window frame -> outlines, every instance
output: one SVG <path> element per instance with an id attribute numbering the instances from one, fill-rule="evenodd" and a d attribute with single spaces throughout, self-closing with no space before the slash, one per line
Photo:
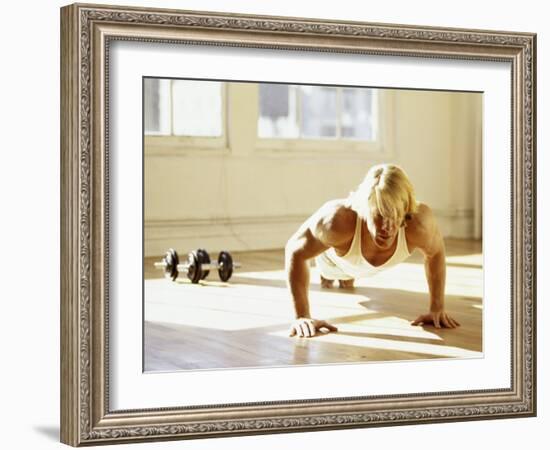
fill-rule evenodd
<path id="1" fill-rule="evenodd" d="M 151 132 L 145 133 L 144 116 L 142 128 L 143 142 L 145 150 L 148 155 L 171 156 L 175 156 L 191 152 L 200 152 L 207 150 L 209 154 L 214 153 L 216 154 L 228 152 L 228 104 L 227 83 L 219 80 L 221 86 L 221 128 L 222 132 L 221 136 L 215 137 L 201 136 L 173 135 L 173 110 L 172 106 L 173 102 L 173 81 L 218 81 L 218 80 L 200 80 L 188 79 L 168 78 L 170 82 L 169 109 L 170 134 L 162 134 L 162 132 Z M 161 81 L 167 79 L 163 77 L 143 77 L 143 81 L 146 78 L 159 78 Z"/>
<path id="2" fill-rule="evenodd" d="M 377 92 L 378 106 L 377 104 L 378 118 L 377 140 L 371 141 L 353 138 L 331 137 L 319 139 L 311 138 L 261 138 L 258 134 L 259 107 L 256 108 L 253 127 L 254 151 L 258 155 L 297 157 L 321 155 L 328 157 L 350 157 L 356 159 L 388 158 L 393 156 L 395 122 L 395 96 L 392 90 L 374 88 Z M 231 80 L 199 80 L 203 81 L 220 81 L 222 88 L 222 136 L 218 137 L 186 136 L 179 136 L 150 132 L 145 135 L 144 122 L 142 129 L 145 151 L 148 156 L 174 156 L 191 155 L 196 153 L 205 156 L 214 156 L 237 152 L 232 148 L 235 135 L 234 122 L 230 115 L 235 113 L 236 105 L 231 104 Z M 255 103 L 259 105 L 259 82 L 247 83 L 255 85 Z M 334 86 L 340 88 L 339 101 L 343 89 L 355 88 L 352 86 Z M 170 92 L 170 111 L 171 111 L 172 94 Z M 174 117 L 170 112 L 170 122 Z M 172 93 L 172 82 L 169 87 Z M 301 109 L 298 104 L 298 115 Z M 174 128 L 171 122 L 170 131 Z M 178 79 L 172 77 L 171 82 Z"/>
<path id="3" fill-rule="evenodd" d="M 394 133 L 390 130 L 395 130 L 395 94 L 390 90 L 377 88 L 377 138 L 372 141 L 338 136 L 319 139 L 303 138 L 261 138 L 256 131 L 256 147 L 258 151 L 279 153 L 286 152 L 297 153 L 309 153 L 314 151 L 321 152 L 327 156 L 344 155 L 371 157 L 391 157 L 393 153 Z M 341 93 L 343 89 L 355 88 L 351 86 L 334 86 L 340 88 L 339 101 L 341 103 Z M 341 104 L 337 112 L 341 114 Z M 300 107 L 298 107 L 300 115 Z"/>

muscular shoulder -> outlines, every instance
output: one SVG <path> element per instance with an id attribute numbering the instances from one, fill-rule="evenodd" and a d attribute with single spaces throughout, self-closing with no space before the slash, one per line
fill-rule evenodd
<path id="1" fill-rule="evenodd" d="M 410 247 L 419 248 L 424 251 L 429 253 L 435 251 L 441 240 L 441 235 L 432 210 L 429 206 L 423 203 L 419 203 L 417 211 L 407 220 L 406 234 L 408 243 Z"/>
<path id="2" fill-rule="evenodd" d="M 338 245 L 348 241 L 354 234 L 357 215 L 343 200 L 334 200 L 326 203 L 312 216 L 310 224 L 310 229 L 317 238 L 327 245 L 332 246 Z"/>
<path id="3" fill-rule="evenodd" d="M 416 213 L 410 215 L 407 221 L 407 232 L 413 234 L 423 234 L 429 231 L 433 227 L 435 220 L 433 212 L 429 206 L 424 203 L 419 203 Z"/>

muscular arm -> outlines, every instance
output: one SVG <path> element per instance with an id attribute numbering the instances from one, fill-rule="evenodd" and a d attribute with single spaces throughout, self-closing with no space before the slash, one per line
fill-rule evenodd
<path id="1" fill-rule="evenodd" d="M 332 246 L 337 245 L 347 238 L 345 227 L 342 227 L 343 215 L 335 204 L 327 204 L 309 218 L 289 240 L 285 248 L 285 268 L 287 275 L 287 282 L 293 302 L 296 321 L 291 328 L 290 334 L 308 337 L 315 335 L 316 330 L 324 327 L 332 331 L 336 331 L 335 327 L 322 320 L 312 319 L 310 310 L 308 294 L 310 277 L 309 260 L 319 255 Z"/>
<path id="2" fill-rule="evenodd" d="M 328 249 L 328 247 L 315 237 L 309 228 L 303 227 L 288 242 L 285 248 L 285 266 L 287 274 L 287 282 L 291 295 L 293 301 L 296 319 L 301 318 L 310 318 L 308 291 L 310 274 L 308 261 Z"/>
<path id="3" fill-rule="evenodd" d="M 425 259 L 424 263 L 426 276 L 429 288 L 430 298 L 430 312 L 440 311 L 444 309 L 444 299 L 446 275 L 445 250 L 444 243 L 442 236 L 430 210 L 429 213 L 424 213 L 423 224 L 425 236 L 421 243 L 420 249 L 423 253 Z"/>
<path id="4" fill-rule="evenodd" d="M 428 283 L 430 298 L 430 313 L 422 315 L 413 322 L 413 326 L 422 323 L 433 323 L 438 329 L 442 326 L 450 328 L 454 328 L 459 325 L 457 321 L 448 316 L 445 311 L 445 289 L 446 273 L 445 248 L 443 239 L 432 212 L 426 205 L 421 205 L 415 225 L 415 229 L 412 234 L 417 246 L 424 255 L 424 262 L 426 278 Z"/>

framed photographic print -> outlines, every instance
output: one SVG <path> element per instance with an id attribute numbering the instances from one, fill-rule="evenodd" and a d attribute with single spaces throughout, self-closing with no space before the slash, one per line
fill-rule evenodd
<path id="1" fill-rule="evenodd" d="M 529 33 L 457 29 L 76 4 L 61 8 L 61 183 L 61 315 L 61 441 L 74 446 L 130 442 L 535 416 L 536 412 L 536 210 L 536 108 L 536 35 Z"/>

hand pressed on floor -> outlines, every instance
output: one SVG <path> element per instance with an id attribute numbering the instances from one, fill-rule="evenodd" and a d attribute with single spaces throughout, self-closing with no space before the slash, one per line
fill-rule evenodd
<path id="1" fill-rule="evenodd" d="M 460 326 L 460 324 L 446 313 L 447 312 L 441 311 L 439 312 L 431 312 L 427 314 L 420 315 L 411 325 L 415 326 L 423 324 L 425 325 L 432 324 L 437 328 L 455 328 Z"/>
<path id="2" fill-rule="evenodd" d="M 336 327 L 329 323 L 324 320 L 319 320 L 311 318 L 298 318 L 291 326 L 289 332 L 289 336 L 308 337 L 312 337 L 316 335 L 317 331 L 324 329 L 328 330 L 328 332 L 334 332 L 338 331 Z"/>

